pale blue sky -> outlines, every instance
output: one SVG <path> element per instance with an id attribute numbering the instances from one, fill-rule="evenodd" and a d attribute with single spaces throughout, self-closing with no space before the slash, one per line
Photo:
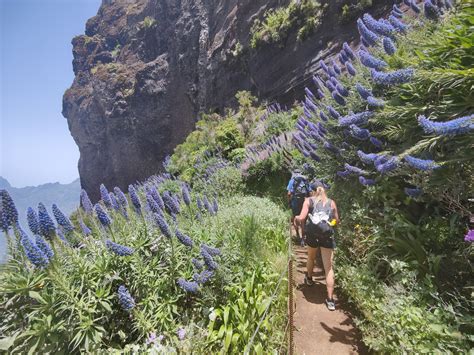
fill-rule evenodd
<path id="1" fill-rule="evenodd" d="M 15 187 L 20 187 L 58 181 L 62 183 L 69 183 L 78 177 L 77 165 L 79 152 L 69 132 L 66 119 L 61 115 L 63 94 L 73 81 L 71 40 L 75 35 L 84 34 L 86 20 L 95 15 L 100 5 L 101 0 L 0 0 L 0 82 L 0 176 L 4 177 Z"/>

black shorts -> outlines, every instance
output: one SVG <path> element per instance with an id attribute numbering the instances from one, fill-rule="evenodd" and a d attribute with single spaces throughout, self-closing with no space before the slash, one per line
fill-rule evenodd
<path id="1" fill-rule="evenodd" d="M 307 228 L 308 226 L 307 225 L 305 229 L 306 239 L 306 244 L 311 247 L 314 248 L 322 247 L 330 249 L 335 249 L 336 247 L 335 239 L 334 238 L 334 234 L 330 236 L 326 235 L 318 235 L 318 234 L 311 231 L 311 228 Z"/>

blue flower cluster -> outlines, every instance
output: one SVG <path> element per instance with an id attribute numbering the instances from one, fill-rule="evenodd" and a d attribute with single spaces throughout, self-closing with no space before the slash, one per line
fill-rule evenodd
<path id="1" fill-rule="evenodd" d="M 91 214 L 93 211 L 93 205 L 87 193 L 84 189 L 82 189 L 80 195 L 80 197 L 81 205 L 85 212 Z"/>
<path id="2" fill-rule="evenodd" d="M 66 233 L 72 232 L 74 229 L 74 227 L 68 217 L 67 218 L 61 210 L 60 210 L 56 204 L 53 204 L 52 207 L 53 214 L 57 222 L 63 229 Z"/>
<path id="3" fill-rule="evenodd" d="M 178 280 L 178 284 L 180 288 L 182 288 L 185 292 L 190 293 L 197 293 L 199 289 L 199 286 L 197 282 L 193 281 L 188 281 L 183 278 L 179 278 Z"/>
<path id="4" fill-rule="evenodd" d="M 368 28 L 367 27 L 361 19 L 357 19 L 357 24 L 358 30 L 364 43 L 369 46 L 371 46 L 375 45 L 378 40 L 379 39 L 377 35 Z"/>
<path id="5" fill-rule="evenodd" d="M 43 203 L 39 203 L 38 208 L 38 217 L 40 229 L 40 234 L 44 237 L 49 240 L 54 236 L 55 232 L 56 229 L 53 221 L 49 215 L 46 208 Z"/>
<path id="6" fill-rule="evenodd" d="M 425 133 L 445 136 L 446 135 L 455 135 L 464 134 L 474 130 L 474 114 L 462 117 L 448 121 L 444 122 L 434 122 L 428 119 L 422 115 L 418 117 L 419 124 Z"/>
<path id="7" fill-rule="evenodd" d="M 395 45 L 392 40 L 388 37 L 384 37 L 383 40 L 383 46 L 385 51 L 388 55 L 392 55 L 395 53 L 396 49 Z"/>
<path id="8" fill-rule="evenodd" d="M 404 157 L 405 162 L 411 167 L 418 170 L 426 171 L 430 171 L 438 168 L 441 167 L 432 160 L 427 160 L 416 158 L 410 155 L 408 155 Z"/>
<path id="9" fill-rule="evenodd" d="M 348 72 L 351 76 L 355 76 L 357 73 L 356 69 L 353 66 L 350 62 L 348 62 L 344 65 L 346 65 L 346 68 Z"/>
<path id="10" fill-rule="evenodd" d="M 1 188 L 0 193 L 0 213 L 1 213 L 0 217 L 2 229 L 6 232 L 8 231 L 9 227 L 15 227 L 18 223 L 18 212 L 13 200 L 7 190 Z"/>
<path id="11" fill-rule="evenodd" d="M 351 165 L 347 163 L 345 163 L 344 166 L 346 170 L 347 171 L 353 174 L 362 175 L 366 175 L 367 173 L 367 172 L 357 167 Z"/>
<path id="12" fill-rule="evenodd" d="M 382 174 L 386 174 L 398 168 L 399 164 L 399 161 L 394 157 L 384 157 L 384 159 L 382 160 L 375 160 L 374 164 L 377 170 Z"/>
<path id="13" fill-rule="evenodd" d="M 361 128 L 354 124 L 352 124 L 349 126 L 350 130 L 350 135 L 355 138 L 359 140 L 365 140 L 369 139 L 370 135 L 370 133 L 368 129 L 365 129 Z"/>
<path id="14" fill-rule="evenodd" d="M 156 212 L 153 216 L 156 224 L 159 228 L 163 235 L 167 237 L 168 238 L 172 238 L 171 230 L 170 229 L 163 215 L 161 215 L 157 213 Z"/>
<path id="15" fill-rule="evenodd" d="M 33 208 L 29 207 L 28 206 L 27 213 L 27 222 L 30 229 L 33 234 L 40 234 L 40 228 L 38 220 L 38 217 L 36 212 Z"/>
<path id="16" fill-rule="evenodd" d="M 111 222 L 111 220 L 107 212 L 103 209 L 101 205 L 97 203 L 94 207 L 97 217 L 102 225 L 105 227 L 110 226 Z"/>
<path id="17" fill-rule="evenodd" d="M 386 62 L 373 56 L 367 52 L 363 50 L 359 50 L 358 53 L 359 58 L 361 62 L 364 66 L 378 70 L 380 70 L 387 66 Z"/>
<path id="18" fill-rule="evenodd" d="M 40 249 L 47 258 L 49 260 L 54 257 L 54 253 L 51 247 L 48 243 L 48 242 L 43 239 L 44 238 L 39 235 L 36 235 L 35 238 L 35 242 L 36 246 Z"/>
<path id="19" fill-rule="evenodd" d="M 90 228 L 89 228 L 81 219 L 79 223 L 81 228 L 81 229 L 84 236 L 88 236 L 92 234 L 92 232 Z"/>
<path id="20" fill-rule="evenodd" d="M 399 84 L 408 83 L 413 77 L 415 71 L 411 68 L 407 68 L 405 69 L 401 69 L 390 72 L 382 72 L 372 69 L 371 72 L 371 76 L 375 83 L 382 85 L 389 86 Z"/>
<path id="21" fill-rule="evenodd" d="M 212 256 L 206 248 L 203 248 L 201 245 L 201 248 L 200 253 L 204 260 L 205 265 L 206 265 L 209 270 L 213 270 L 217 269 L 218 265 L 214 260 Z"/>
<path id="22" fill-rule="evenodd" d="M 355 83 L 357 84 L 355 86 L 356 90 L 361 97 L 366 100 L 369 96 L 373 96 L 372 92 L 368 89 L 363 86 L 359 83 Z"/>
<path id="23" fill-rule="evenodd" d="M 20 243 L 27 257 L 34 266 L 42 268 L 47 266 L 49 263 L 49 259 L 29 236 L 19 227 Z"/>
<path id="24" fill-rule="evenodd" d="M 384 36 L 391 36 L 394 29 L 390 24 L 385 23 L 382 21 L 378 21 L 373 18 L 370 14 L 366 13 L 363 16 L 363 18 L 364 22 L 368 29 L 372 31 L 377 34 Z"/>
<path id="25" fill-rule="evenodd" d="M 353 124 L 356 125 L 366 124 L 367 123 L 369 118 L 373 116 L 374 113 L 370 111 L 362 111 L 364 112 L 356 113 L 349 113 L 348 115 L 341 117 L 338 121 L 340 126 L 349 126 Z"/>
<path id="26" fill-rule="evenodd" d="M 373 164 L 376 158 L 377 158 L 377 154 L 373 153 L 371 153 L 367 154 L 360 150 L 358 150 L 357 153 L 361 161 L 366 164 Z"/>
<path id="27" fill-rule="evenodd" d="M 362 185 L 367 186 L 372 186 L 376 184 L 376 181 L 373 179 L 366 178 L 363 176 L 359 176 L 359 181 Z"/>
<path id="28" fill-rule="evenodd" d="M 370 97 L 367 97 L 367 102 L 370 107 L 375 107 L 380 108 L 384 107 L 385 104 L 384 101 L 378 99 L 372 96 L 368 96 Z"/>
<path id="29" fill-rule="evenodd" d="M 197 283 L 200 284 L 204 284 L 208 282 L 213 277 L 214 273 L 213 271 L 209 270 L 203 270 L 203 271 L 199 273 L 195 273 L 193 276 L 193 280 Z"/>
<path id="30" fill-rule="evenodd" d="M 112 208 L 117 211 L 121 208 L 117 199 L 117 198 L 113 192 L 109 192 L 109 195 L 111 203 Z"/>
<path id="31" fill-rule="evenodd" d="M 190 206 L 191 202 L 190 193 L 188 186 L 185 184 L 183 184 L 181 188 L 182 195 L 184 203 L 188 206 Z"/>
<path id="32" fill-rule="evenodd" d="M 129 194 L 132 204 L 134 207 L 136 212 L 140 215 L 141 213 L 141 204 L 140 199 L 136 190 L 133 185 L 129 185 L 128 190 Z"/>
<path id="33" fill-rule="evenodd" d="M 101 198 L 106 207 L 108 208 L 112 207 L 112 203 L 110 199 L 109 193 L 107 189 L 104 184 L 100 184 L 100 192 Z"/>
<path id="34" fill-rule="evenodd" d="M 123 310 L 127 312 L 129 312 L 136 306 L 135 301 L 127 289 L 124 285 L 120 285 L 118 289 L 118 297 L 119 303 Z"/>
<path id="35" fill-rule="evenodd" d="M 134 253 L 134 249 L 114 242 L 108 239 L 107 239 L 105 243 L 107 249 L 112 252 L 119 256 L 129 256 L 133 254 Z"/>
<path id="36" fill-rule="evenodd" d="M 176 229 L 175 234 L 178 240 L 184 245 L 191 248 L 193 247 L 193 241 L 191 238 L 180 231 Z"/>

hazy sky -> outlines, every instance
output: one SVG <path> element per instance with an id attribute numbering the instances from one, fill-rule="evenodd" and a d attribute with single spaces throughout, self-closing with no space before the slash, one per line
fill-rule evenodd
<path id="1" fill-rule="evenodd" d="M 61 115 L 63 94 L 73 81 L 71 40 L 75 35 L 84 34 L 86 20 L 95 15 L 100 5 L 101 0 L 0 0 L 0 82 L 0 176 L 4 177 L 15 187 L 20 187 L 58 181 L 64 183 L 69 183 L 78 177 L 77 164 L 79 156 L 78 149 L 69 132 L 66 119 Z"/>

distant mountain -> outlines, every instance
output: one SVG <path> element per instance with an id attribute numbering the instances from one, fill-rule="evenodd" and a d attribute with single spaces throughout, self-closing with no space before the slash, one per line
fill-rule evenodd
<path id="1" fill-rule="evenodd" d="M 0 189 L 6 189 L 12 197 L 19 212 L 19 220 L 20 224 L 25 230 L 29 232 L 26 220 L 26 211 L 29 206 L 37 209 L 39 201 L 43 203 L 51 213 L 51 206 L 54 202 L 66 215 L 72 213 L 79 205 L 79 197 L 81 188 L 79 178 L 69 184 L 48 183 L 37 186 L 31 186 L 20 188 L 12 187 L 6 179 L 0 176 Z M 0 238 L 0 261 L 4 258 L 6 249 L 5 237 L 2 235 Z"/>

